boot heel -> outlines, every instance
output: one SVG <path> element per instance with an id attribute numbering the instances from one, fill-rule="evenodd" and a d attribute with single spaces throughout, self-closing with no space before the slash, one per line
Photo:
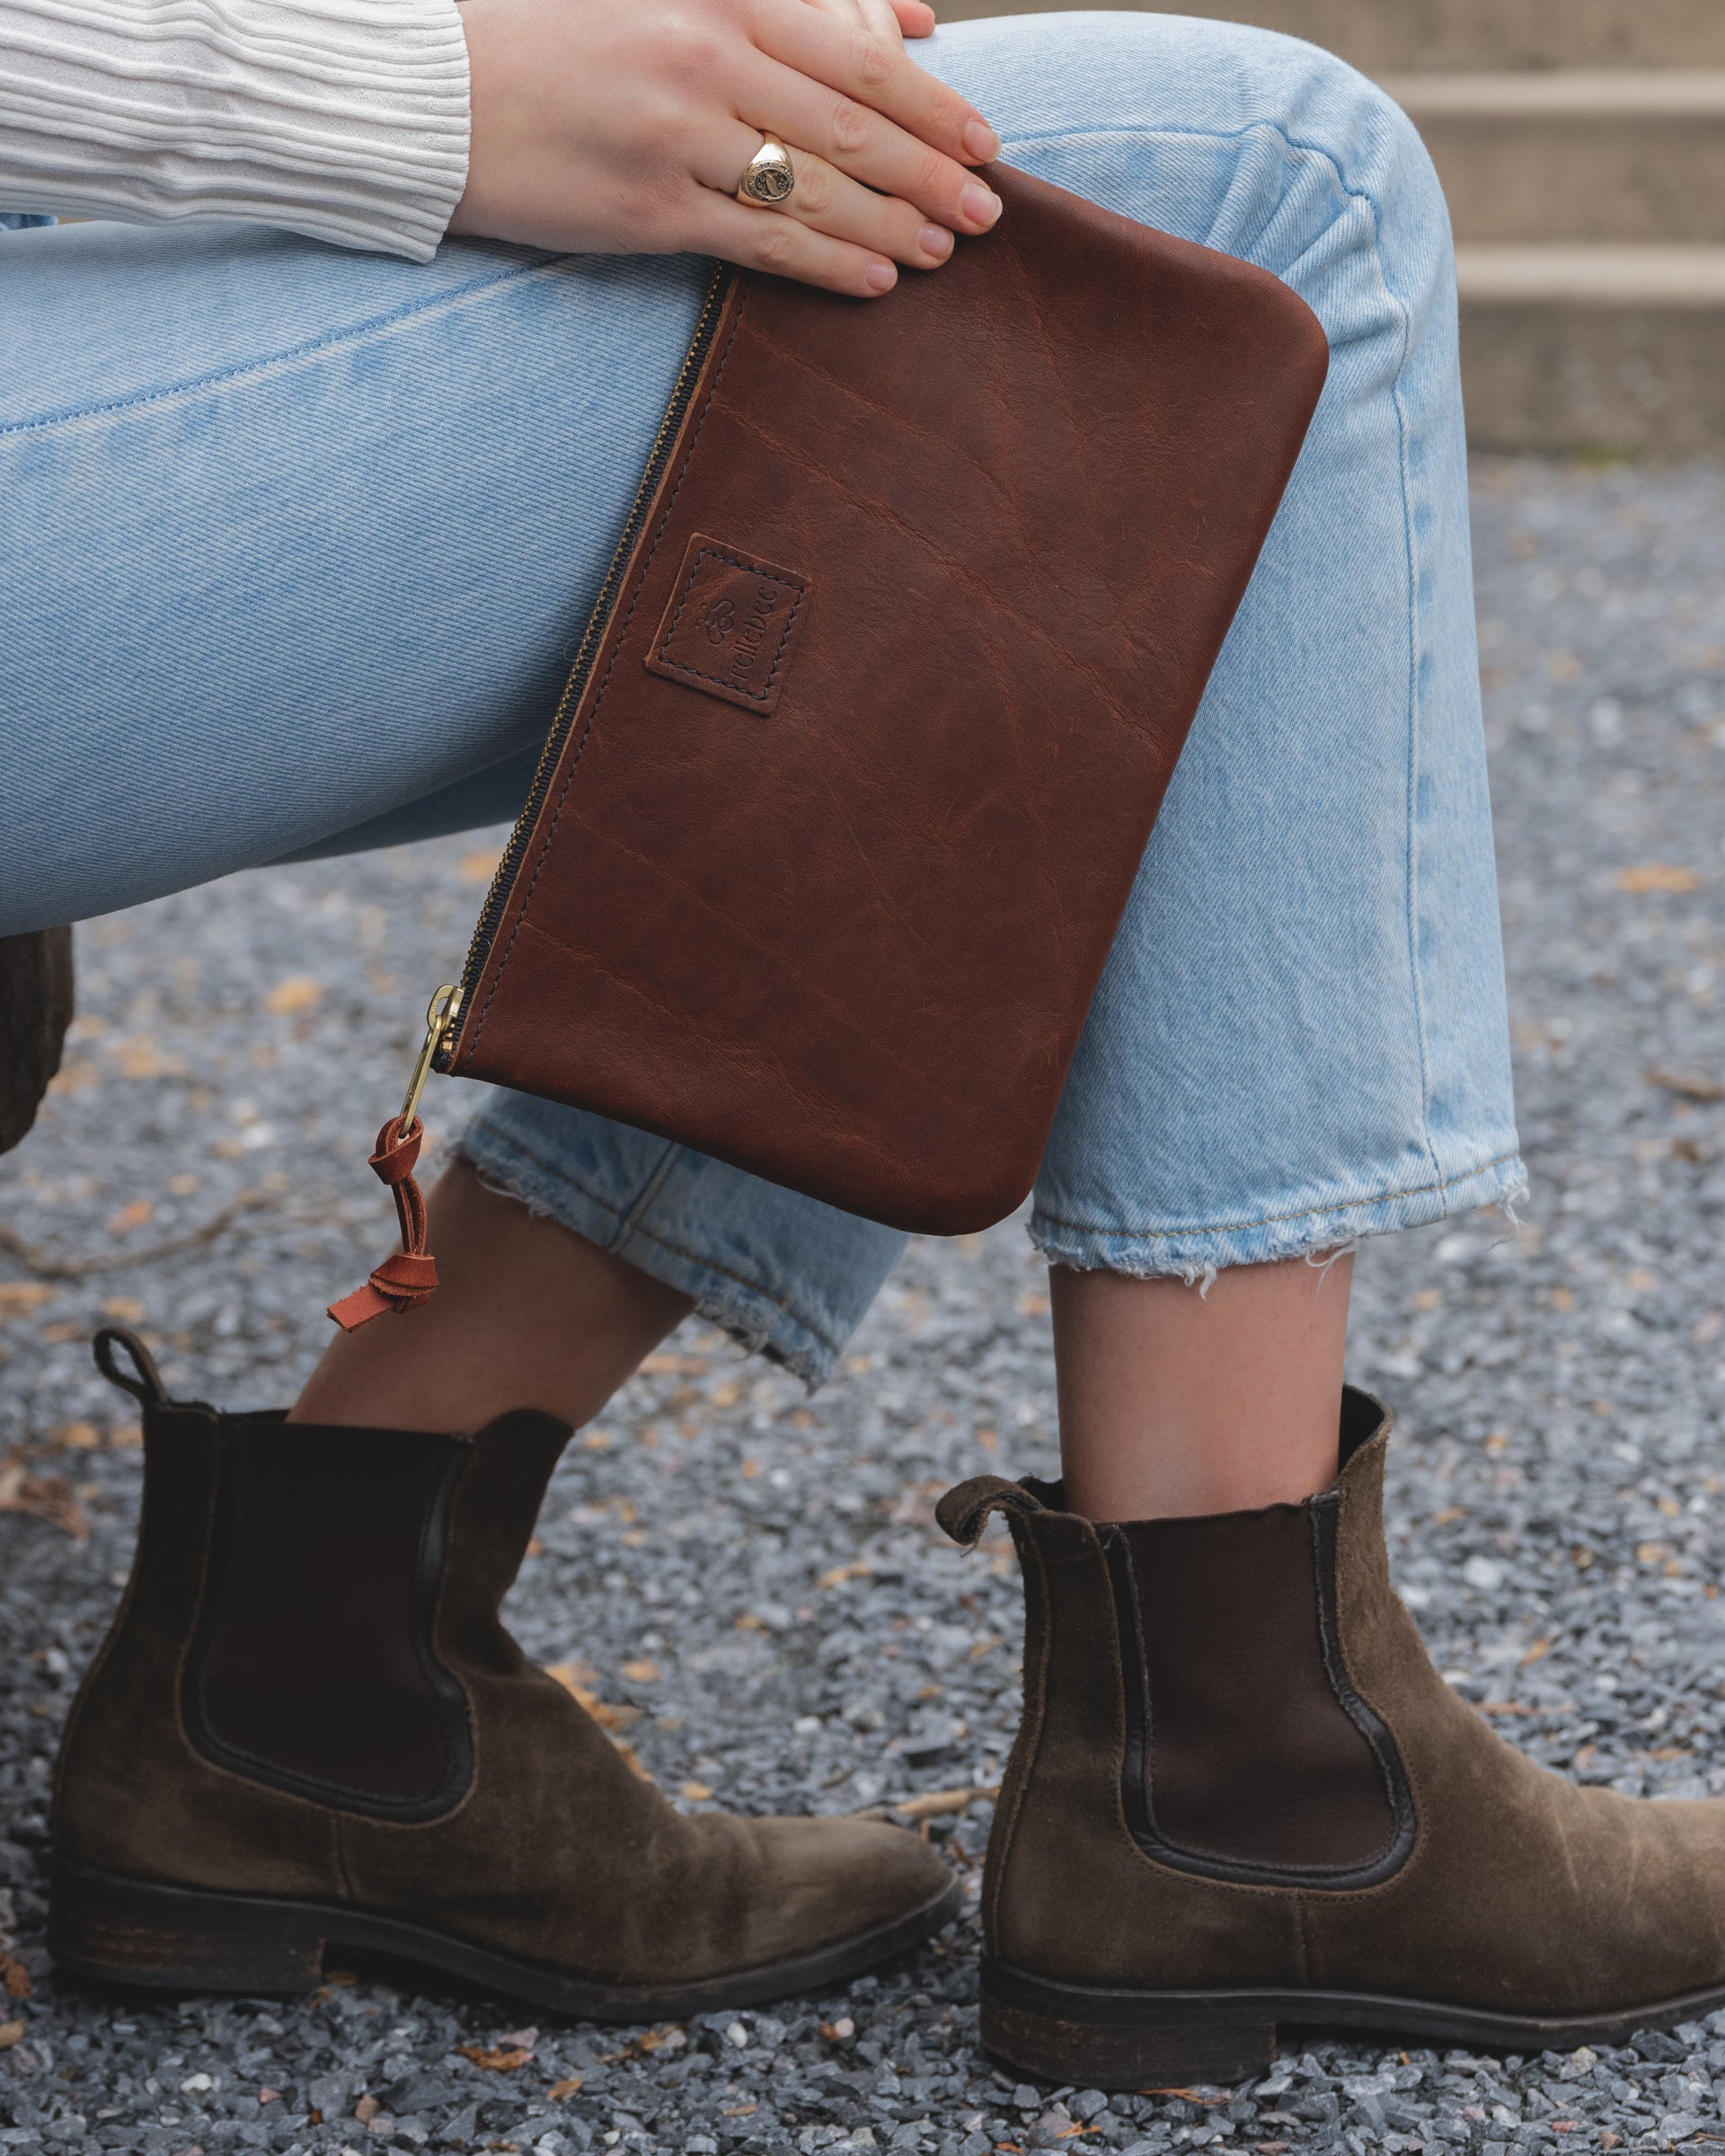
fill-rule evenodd
<path id="1" fill-rule="evenodd" d="M 314 1988 L 322 1978 L 324 1936 L 323 1912 L 292 1903 L 172 1887 L 107 1877 L 57 1860 L 50 1885 L 48 1943 L 53 1961 L 71 1973 L 122 1984 L 206 1992 L 295 1993 Z"/>
<path id="2" fill-rule="evenodd" d="M 1053 2081 L 1108 2090 L 1146 2090 L 1237 2083 L 1266 2070 L 1276 2053 L 1276 2028 L 1269 2020 L 1179 2019 L 1137 2013 L 1122 2001 L 1111 2019 L 1102 2001 L 1086 2001 L 1080 2014 L 1013 2002 L 1000 1996 L 985 1975 L 980 2007 L 980 2037 L 983 2049 L 1000 2064 Z"/>

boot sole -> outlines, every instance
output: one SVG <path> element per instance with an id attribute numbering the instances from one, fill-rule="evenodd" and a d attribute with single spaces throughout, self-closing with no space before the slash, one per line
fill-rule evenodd
<path id="1" fill-rule="evenodd" d="M 1511 2015 L 1362 1992 L 1305 1991 L 1138 1992 L 1074 1985 L 1044 1979 L 985 1957 L 981 1982 L 980 2033 L 983 2050 L 999 2064 L 1055 2082 L 1109 2090 L 1158 2090 L 1198 2084 L 1227 2085 L 1263 2072 L 1275 2055 L 1278 2025 L 1366 2030 L 1414 2039 L 1527 2053 L 1623 2042 L 1635 2033 L 1702 2017 L 1725 2004 L 1724 1985 L 1610 2014 L 1568 2018 Z"/>
<path id="2" fill-rule="evenodd" d="M 69 1974 L 127 1986 L 205 1993 L 292 1993 L 316 1988 L 332 1948 L 372 1953 L 420 1966 L 574 2019 L 635 2022 L 746 2007 L 838 1984 L 905 1954 L 959 1914 L 965 1898 L 960 1881 L 905 1916 L 800 1956 L 692 1983 L 665 1986 L 604 1984 L 578 1978 L 402 1919 L 315 1902 L 172 1887 L 106 1875 L 56 1860 L 51 1879 L 47 1945 L 57 1966 Z"/>

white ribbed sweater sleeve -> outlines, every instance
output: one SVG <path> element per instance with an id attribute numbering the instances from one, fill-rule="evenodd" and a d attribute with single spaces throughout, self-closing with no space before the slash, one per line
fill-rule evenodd
<path id="1" fill-rule="evenodd" d="M 143 222 L 223 217 L 275 224 L 349 246 L 429 259 L 465 186 L 469 131 L 467 51 L 455 0 L 0 0 L 0 209 Z"/>

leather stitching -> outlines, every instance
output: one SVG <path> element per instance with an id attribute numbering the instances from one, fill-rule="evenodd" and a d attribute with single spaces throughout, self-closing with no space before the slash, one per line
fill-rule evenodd
<path id="1" fill-rule="evenodd" d="M 1036 1769 L 1047 1718 L 1048 1670 L 1051 1657 L 1054 1616 L 1047 1567 L 1036 1535 L 1029 1529 L 1025 1514 L 1014 1514 L 1008 1519 L 1022 1566 L 1027 1574 L 1033 1564 L 1037 1581 L 1039 1621 L 1033 1686 L 1030 1659 L 1027 1654 L 1023 1682 L 1023 1710 L 1020 1731 L 1007 1764 L 1006 1776 L 1014 1781 L 1010 1808 L 1001 1828 L 999 1861 L 992 1866 L 992 1891 L 985 1914 L 986 1942 L 990 1952 L 999 1951 L 999 1908 L 1018 1824 Z"/>
<path id="2" fill-rule="evenodd" d="M 799 614 L 806 597 L 806 587 L 799 585 L 792 607 L 780 635 L 777 650 L 767 676 L 759 690 L 739 689 L 728 679 L 670 659 L 665 656 L 685 613 L 703 562 L 710 560 L 723 561 L 731 568 L 749 573 L 765 573 L 745 557 L 717 547 L 703 547 L 691 563 L 682 594 L 653 658 L 656 666 L 694 681 L 707 682 L 764 704 L 771 700 L 774 682 L 783 667 Z"/>

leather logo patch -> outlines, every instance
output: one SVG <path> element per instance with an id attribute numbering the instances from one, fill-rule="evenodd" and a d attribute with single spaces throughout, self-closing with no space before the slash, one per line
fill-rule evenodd
<path id="1" fill-rule="evenodd" d="M 691 537 L 676 586 L 645 663 L 647 669 L 764 715 L 774 711 L 808 608 L 809 581 L 795 572 L 770 564 L 704 535 Z"/>

